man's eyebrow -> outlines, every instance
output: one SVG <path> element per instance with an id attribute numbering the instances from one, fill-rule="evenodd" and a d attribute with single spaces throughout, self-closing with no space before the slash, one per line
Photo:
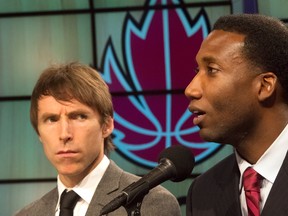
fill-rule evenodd
<path id="1" fill-rule="evenodd" d="M 80 114 L 86 114 L 88 115 L 90 113 L 89 110 L 81 109 L 82 108 L 71 111 L 65 114 L 68 116 Z M 50 112 L 46 112 L 44 113 L 40 115 L 39 114 L 39 119 L 45 120 L 46 118 L 54 116 L 58 116 L 60 114 Z"/>
<path id="2" fill-rule="evenodd" d="M 216 58 L 211 56 L 206 56 L 202 58 L 202 61 L 207 62 L 205 63 L 210 62 L 216 62 Z"/>
<path id="3" fill-rule="evenodd" d="M 82 114 L 87 115 L 86 112 L 80 111 L 76 110 L 78 111 L 74 111 L 67 113 L 67 117 L 69 118 L 74 117 L 80 115 L 84 115 Z"/>
<path id="4" fill-rule="evenodd" d="M 203 63 L 207 63 L 205 64 L 210 63 L 212 62 L 212 63 L 217 61 L 217 59 L 215 57 L 211 56 L 206 56 L 202 57 L 196 58 L 197 63 L 200 64 L 202 62 Z"/>
<path id="5" fill-rule="evenodd" d="M 67 113 L 67 115 L 82 114 L 87 114 L 90 112 L 88 110 L 82 109 L 78 109 L 74 110 L 70 112 Z"/>

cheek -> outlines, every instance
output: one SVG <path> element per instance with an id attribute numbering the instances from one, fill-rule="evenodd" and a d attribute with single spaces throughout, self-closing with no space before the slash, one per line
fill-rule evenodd
<path id="1" fill-rule="evenodd" d="M 86 164 L 90 164 L 94 161 L 98 161 L 98 162 L 95 163 L 98 164 L 99 162 L 98 160 L 104 155 L 104 142 L 102 142 L 101 138 L 100 140 L 98 134 L 96 137 L 95 134 L 93 138 L 93 136 L 90 136 L 90 138 L 85 140 L 83 144 L 85 147 L 84 146 L 82 147 L 83 155 L 83 162 L 85 161 Z"/>
<path id="2" fill-rule="evenodd" d="M 251 122 L 255 116 L 255 112 L 253 112 L 254 107 L 253 103 L 254 102 L 250 100 L 244 95 L 237 97 L 236 95 L 233 97 L 226 96 L 223 100 L 218 100 L 216 99 L 214 103 L 214 109 L 216 113 L 217 119 L 217 125 L 220 126 L 230 128 L 235 128 L 239 127 L 239 130 L 243 125 L 246 126 L 247 122 Z"/>
<path id="3" fill-rule="evenodd" d="M 49 161 L 53 164 L 55 165 L 56 160 L 55 157 L 56 147 L 55 147 L 51 144 L 55 143 L 55 142 L 48 140 L 45 138 L 41 137 L 41 141 L 44 153 Z"/>
<path id="4" fill-rule="evenodd" d="M 101 152 L 101 151 L 104 147 L 104 140 L 102 136 L 102 131 L 100 127 L 92 127 L 92 128 L 85 130 L 85 132 L 83 135 L 83 143 L 86 143 L 86 150 L 89 154 L 89 151 L 97 152 Z"/>
<path id="5" fill-rule="evenodd" d="M 52 148 L 53 143 L 56 144 L 55 140 L 52 139 L 54 139 L 54 135 L 51 133 L 46 133 L 48 132 L 44 130 L 44 134 L 41 129 L 40 131 L 39 129 L 39 139 L 42 144 L 43 148 L 45 152 L 45 153 L 50 151 L 49 150 Z"/>
<path id="6" fill-rule="evenodd" d="M 218 122 L 214 122 L 212 123 L 223 124 L 230 122 L 233 122 L 235 118 L 237 122 L 239 119 L 237 118 L 242 118 L 243 115 L 245 115 L 247 106 L 247 100 L 249 100 L 241 91 L 237 90 L 230 86 L 226 86 L 226 88 L 223 88 L 215 90 L 210 92 L 210 107 L 212 111 L 213 117 L 213 119 Z"/>
<path id="7" fill-rule="evenodd" d="M 59 138 L 59 128 L 55 125 L 51 126 L 45 126 L 41 125 L 38 127 L 39 135 L 39 140 L 43 143 L 50 144 L 48 145 L 55 143 L 56 145 L 55 139 Z"/>
<path id="8" fill-rule="evenodd" d="M 209 91 L 211 92 L 206 92 L 206 95 L 208 103 L 210 103 L 210 108 L 213 110 L 221 113 L 222 112 L 229 108 L 232 104 L 234 100 L 235 97 L 236 96 L 229 93 L 230 91 L 224 88 L 213 88 Z"/>
<path id="9" fill-rule="evenodd" d="M 210 89 L 209 94 L 210 100 L 214 110 L 217 110 L 221 112 L 226 111 L 233 112 L 239 109 L 243 109 L 243 106 L 245 106 L 247 102 L 252 101 L 249 97 L 252 93 L 248 86 L 245 86 L 245 84 L 239 81 L 238 82 L 234 80 L 228 79 L 225 83 L 221 82 L 220 84 L 216 85 Z"/>
<path id="10" fill-rule="evenodd" d="M 42 144 L 43 150 L 45 154 L 50 161 L 53 160 L 54 155 L 57 150 L 59 147 L 59 138 L 56 133 L 55 130 L 56 129 L 46 128 L 47 127 L 43 128 L 39 127 L 39 139 Z"/>

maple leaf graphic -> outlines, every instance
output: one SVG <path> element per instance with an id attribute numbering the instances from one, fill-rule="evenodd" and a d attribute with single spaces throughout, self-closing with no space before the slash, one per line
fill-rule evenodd
<path id="1" fill-rule="evenodd" d="M 139 24 L 128 13 L 123 26 L 122 40 L 125 71 L 121 66 L 114 49 L 111 38 L 107 42 L 101 65 L 103 77 L 113 94 L 126 92 L 126 96 L 113 96 L 115 128 L 113 141 L 120 152 L 130 159 L 139 164 L 150 167 L 154 167 L 158 165 L 157 161 L 159 153 L 165 148 L 175 145 L 183 145 L 189 147 L 195 156 L 196 162 L 206 157 L 219 148 L 219 144 L 203 142 L 198 135 L 198 128 L 192 124 L 192 115 L 187 109 L 188 101 L 184 95 L 184 89 L 193 77 L 194 68 L 196 68 L 195 57 L 202 41 L 209 33 L 209 24 L 206 13 L 202 8 L 193 21 L 183 8 L 178 7 L 173 9 L 151 10 L 145 11 Z M 150 6 L 158 4 L 172 4 L 168 1 L 147 1 Z M 179 1 L 173 1 L 173 4 L 182 3 Z M 150 92 L 159 92 L 154 95 Z"/>

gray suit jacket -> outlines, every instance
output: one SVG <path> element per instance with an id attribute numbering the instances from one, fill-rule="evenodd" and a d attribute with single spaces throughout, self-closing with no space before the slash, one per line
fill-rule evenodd
<path id="1" fill-rule="evenodd" d="M 97 188 L 94 194 L 91 202 L 89 206 L 87 211 L 86 216 L 99 216 L 102 208 L 113 199 L 120 194 L 121 191 L 129 185 L 140 178 L 129 173 L 125 172 L 120 168 L 112 161 L 110 161 L 110 164 L 106 171 Z M 144 198 L 142 203 L 141 212 L 141 216 L 161 216 L 159 215 L 168 216 L 181 216 L 180 209 L 177 199 L 167 190 L 161 186 L 157 186 L 151 190 Z M 55 210 L 58 198 L 58 192 L 57 188 L 55 188 L 49 192 L 41 198 L 32 203 L 14 215 L 16 216 L 55 216 Z M 120 208 L 108 214 L 110 216 L 126 216 L 127 214 L 126 210 L 122 206 Z"/>
<path id="2" fill-rule="evenodd" d="M 211 169 L 194 180 L 189 190 L 187 198 L 186 209 L 187 216 L 241 216 L 240 202 L 239 198 L 240 194 L 239 187 L 239 170 L 234 153 L 232 154 Z M 288 216 L 288 157 L 287 154 L 272 187 L 269 195 L 261 214 L 261 216 Z"/>

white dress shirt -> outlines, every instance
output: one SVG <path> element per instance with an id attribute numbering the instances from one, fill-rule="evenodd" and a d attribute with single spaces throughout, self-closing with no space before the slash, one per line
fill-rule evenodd
<path id="1" fill-rule="evenodd" d="M 261 199 L 260 206 L 260 213 L 264 206 L 270 191 L 276 178 L 278 173 L 285 158 L 288 148 L 288 126 L 287 124 L 282 132 L 256 163 L 252 165 L 246 161 L 236 152 L 236 157 L 240 172 L 240 182 L 239 186 L 240 192 L 240 199 L 242 215 L 244 216 L 248 216 L 247 207 L 244 189 L 242 184 L 242 180 L 243 172 L 249 167 L 253 167 L 253 169 L 263 177 L 262 184 L 260 190 Z"/>
<path id="2" fill-rule="evenodd" d="M 80 198 L 76 205 L 74 209 L 74 215 L 77 216 L 84 216 L 86 213 L 89 205 L 95 192 L 98 185 L 106 170 L 110 163 L 109 159 L 104 155 L 103 159 L 102 160 L 97 167 L 93 170 L 78 184 L 75 187 L 71 188 L 67 188 L 69 190 L 74 190 L 80 197 Z M 59 216 L 60 210 L 60 197 L 62 193 L 66 188 L 63 184 L 60 179 L 58 174 L 57 181 L 58 193 L 59 195 L 58 200 L 55 211 L 55 216 Z"/>

